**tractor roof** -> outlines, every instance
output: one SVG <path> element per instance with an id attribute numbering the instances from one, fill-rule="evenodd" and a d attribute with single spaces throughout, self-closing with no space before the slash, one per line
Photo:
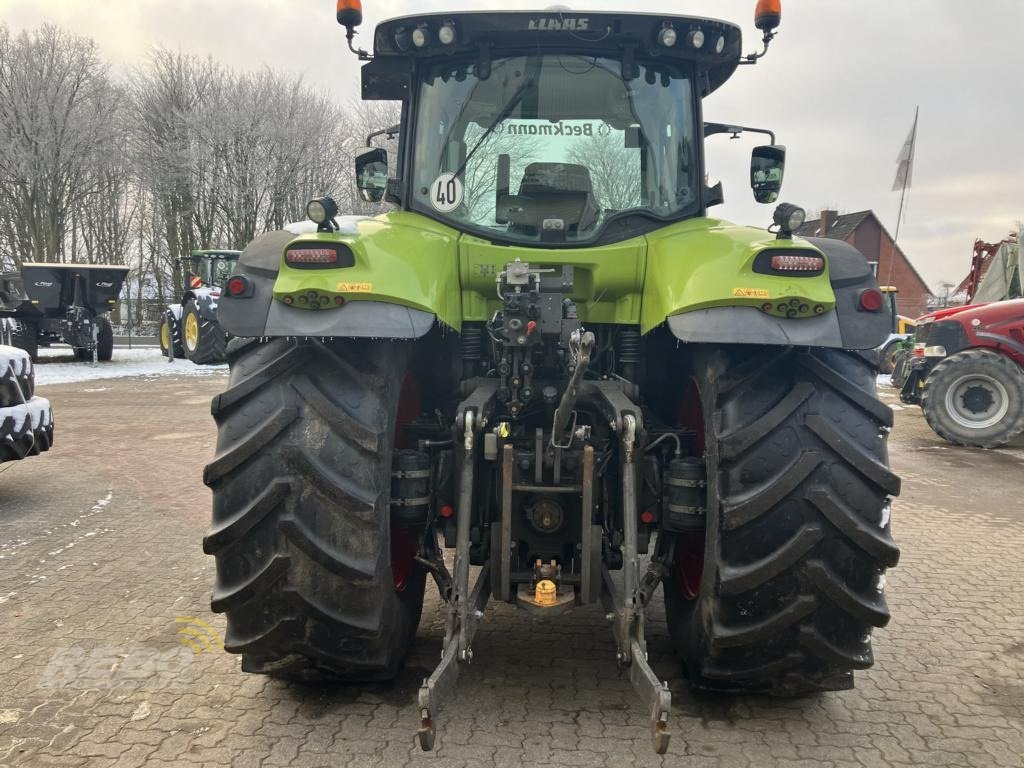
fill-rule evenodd
<path id="1" fill-rule="evenodd" d="M 241 251 L 233 250 L 213 249 L 207 250 L 195 250 L 191 251 L 190 256 L 194 258 L 197 257 L 209 257 L 236 260 L 240 257 Z"/>
<path id="2" fill-rule="evenodd" d="M 742 47 L 742 31 L 737 25 L 713 19 L 652 13 L 598 13 L 550 10 L 538 11 L 482 12 L 417 14 L 384 21 L 377 26 L 374 35 L 374 57 L 415 59 L 448 57 L 457 54 L 498 57 L 540 52 L 560 52 L 576 54 L 695 62 L 707 79 L 703 89 L 706 96 L 729 78 L 739 64 Z M 427 43 L 420 48 L 410 43 L 410 34 L 418 28 L 425 30 Z M 454 29 L 454 41 L 447 45 L 440 42 L 438 33 L 443 25 Z M 666 46 L 659 41 L 661 30 L 671 28 L 676 32 L 674 44 Z M 703 32 L 703 44 L 698 50 L 690 42 L 690 32 Z"/>

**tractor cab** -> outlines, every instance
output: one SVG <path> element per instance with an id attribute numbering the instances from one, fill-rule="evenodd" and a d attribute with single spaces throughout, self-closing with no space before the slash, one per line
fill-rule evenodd
<path id="1" fill-rule="evenodd" d="M 376 28 L 372 55 L 363 51 L 363 99 L 402 100 L 401 153 L 390 169 L 386 149 L 368 146 L 356 155 L 356 181 L 366 201 L 384 198 L 462 232 L 517 246 L 590 246 L 641 235 L 680 220 L 704 215 L 708 207 L 722 201 L 721 189 L 706 187 L 703 151 L 704 135 L 750 129 L 702 123 L 701 100 L 731 77 L 740 63 L 752 63 L 759 55 L 742 56 L 741 27 L 717 20 L 661 14 L 575 13 L 554 10 L 543 12 L 424 14 L 386 21 Z M 783 181 L 784 148 L 776 146 L 755 149 L 750 180 L 758 200 L 773 202 Z M 773 33 L 762 20 L 766 45 Z"/>
<path id="2" fill-rule="evenodd" d="M 231 273 L 240 256 L 241 252 L 232 250 L 194 250 L 185 261 L 184 268 L 187 290 L 192 290 L 209 287 L 215 287 L 219 288 Z"/>

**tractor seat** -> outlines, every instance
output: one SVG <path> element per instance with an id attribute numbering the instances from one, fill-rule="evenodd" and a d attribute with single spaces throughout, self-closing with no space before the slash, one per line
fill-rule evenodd
<path id="1" fill-rule="evenodd" d="M 566 234 L 588 229 L 595 224 L 599 213 L 599 208 L 593 194 L 593 188 L 589 171 L 585 166 L 574 164 L 536 162 L 526 166 L 519 190 L 519 197 L 528 198 L 532 203 L 529 215 L 516 221 L 513 229 L 528 234 L 535 234 L 545 220 L 561 220 Z"/>

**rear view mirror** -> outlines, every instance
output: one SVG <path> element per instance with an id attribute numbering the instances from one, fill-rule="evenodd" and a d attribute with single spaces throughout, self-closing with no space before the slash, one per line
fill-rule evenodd
<path id="1" fill-rule="evenodd" d="M 755 200 L 760 203 L 772 203 L 777 200 L 781 189 L 784 175 L 785 159 L 786 151 L 784 146 L 776 145 L 766 145 L 753 148 L 751 163 L 751 177 L 750 181 Z"/>
<path id="2" fill-rule="evenodd" d="M 375 147 L 364 147 L 357 150 L 355 156 L 355 171 L 356 185 L 362 199 L 367 202 L 381 202 L 387 187 L 388 175 L 388 158 L 386 149 Z"/>

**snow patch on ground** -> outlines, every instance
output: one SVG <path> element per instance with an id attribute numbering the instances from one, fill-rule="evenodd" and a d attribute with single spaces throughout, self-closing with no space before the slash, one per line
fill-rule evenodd
<path id="1" fill-rule="evenodd" d="M 200 366 L 184 359 L 176 359 L 170 364 L 157 347 L 134 349 L 114 348 L 112 361 L 94 364 L 87 362 L 47 362 L 48 359 L 69 356 L 69 350 L 58 348 L 40 349 L 40 360 L 35 369 L 36 386 L 137 376 L 143 376 L 148 378 L 171 375 L 188 376 L 205 376 L 222 374 L 227 371 L 227 365 Z"/>
<path id="2" fill-rule="evenodd" d="M 891 378 L 891 374 L 881 374 L 877 376 L 876 383 L 878 387 L 892 388 Z"/>

